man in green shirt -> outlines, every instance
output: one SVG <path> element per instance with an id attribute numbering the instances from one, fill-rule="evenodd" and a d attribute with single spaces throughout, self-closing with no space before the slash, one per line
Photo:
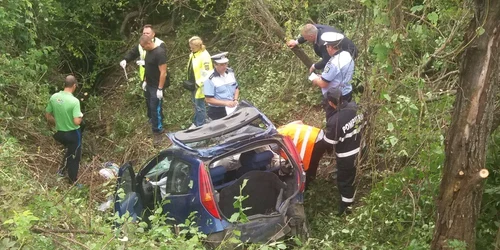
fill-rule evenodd
<path id="1" fill-rule="evenodd" d="M 64 90 L 52 95 L 46 109 L 45 117 L 51 125 L 55 125 L 57 132 L 53 135 L 54 139 L 64 145 L 66 152 L 63 159 L 62 166 L 58 173 L 59 175 L 63 175 L 66 170 L 68 171 L 68 175 L 71 184 L 76 183 L 81 155 L 81 139 L 82 141 L 80 126 L 82 122 L 83 114 L 80 109 L 80 102 L 73 94 L 77 86 L 77 82 L 75 77 L 69 74 L 65 79 Z"/>

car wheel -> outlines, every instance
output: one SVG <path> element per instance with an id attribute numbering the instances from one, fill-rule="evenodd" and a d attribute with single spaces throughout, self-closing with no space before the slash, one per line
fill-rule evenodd
<path id="1" fill-rule="evenodd" d="M 234 234 L 229 230 L 225 230 L 220 232 L 214 233 L 207 235 L 207 238 L 204 244 L 207 249 L 229 250 L 236 249 L 243 249 L 243 244 L 242 244 L 236 239 Z"/>
<path id="2" fill-rule="evenodd" d="M 287 212 L 288 217 L 290 218 L 289 225 L 291 229 L 289 236 L 296 237 L 303 241 L 306 240 L 309 236 L 309 229 L 306 218 L 303 204 L 300 204 L 296 203 L 292 205 L 291 205 Z"/>

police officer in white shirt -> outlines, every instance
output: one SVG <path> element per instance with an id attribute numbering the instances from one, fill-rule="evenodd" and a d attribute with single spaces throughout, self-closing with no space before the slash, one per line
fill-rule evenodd
<path id="1" fill-rule="evenodd" d="M 211 57 L 214 61 L 214 69 L 210 76 L 204 83 L 203 90 L 204 90 L 205 100 L 208 105 L 207 114 L 210 119 L 214 120 L 219 119 L 224 117 L 236 107 L 238 103 L 239 93 L 238 83 L 237 82 L 233 70 L 227 66 L 229 61 L 227 57 L 228 52 L 224 52 Z"/>
<path id="2" fill-rule="evenodd" d="M 320 77 L 314 73 L 312 73 L 309 79 L 311 80 L 313 85 L 320 87 L 323 95 L 331 88 L 340 88 L 342 92 L 342 98 L 349 102 L 352 98 L 352 85 L 350 84 L 354 71 L 354 60 L 349 52 L 340 50 L 339 46 L 344 37 L 341 33 L 330 32 L 326 32 L 322 34 L 321 38 L 325 43 L 328 53 L 332 56 L 326 65 Z M 324 97 L 324 106 L 327 118 L 332 115 L 333 110 Z"/>

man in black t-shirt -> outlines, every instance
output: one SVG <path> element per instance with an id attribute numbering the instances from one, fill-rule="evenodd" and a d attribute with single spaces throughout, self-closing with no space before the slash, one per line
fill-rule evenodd
<path id="1" fill-rule="evenodd" d="M 343 215 L 354 201 L 354 196 L 355 192 L 354 181 L 356 173 L 355 161 L 360 150 L 361 133 L 363 116 L 362 114 L 357 114 L 357 104 L 353 101 L 349 102 L 342 100 L 342 91 L 338 88 L 331 88 L 326 92 L 326 97 L 329 104 L 335 111 L 328 119 L 325 131 L 324 141 L 335 146 L 336 158 L 338 172 L 337 173 L 337 184 L 340 194 L 341 200 L 338 215 Z"/>
<path id="2" fill-rule="evenodd" d="M 145 63 L 145 75 L 146 89 L 145 94 L 148 106 L 148 113 L 151 117 L 151 121 L 153 134 L 153 145 L 158 146 L 161 142 L 163 138 L 163 113 L 162 106 L 163 92 L 167 71 L 166 61 L 167 61 L 165 49 L 155 44 L 150 36 L 142 35 L 139 43 L 146 52 Z"/>

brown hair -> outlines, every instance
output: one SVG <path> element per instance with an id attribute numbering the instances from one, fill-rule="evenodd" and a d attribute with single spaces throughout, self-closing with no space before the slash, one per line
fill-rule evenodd
<path id="1" fill-rule="evenodd" d="M 150 28 L 154 34 L 155 32 L 155 30 L 154 30 L 152 25 L 151 24 L 147 24 L 143 26 L 143 29 L 148 28 Z"/>

